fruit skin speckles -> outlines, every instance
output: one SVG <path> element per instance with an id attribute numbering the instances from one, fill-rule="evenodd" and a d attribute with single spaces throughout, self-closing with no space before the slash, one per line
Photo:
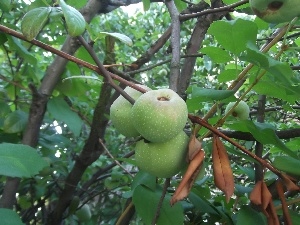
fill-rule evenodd
<path id="1" fill-rule="evenodd" d="M 187 148 L 189 141 L 189 137 L 182 130 L 177 136 L 170 140 L 166 142 L 160 143 L 152 143 L 154 142 L 147 143 L 143 140 L 137 142 L 135 149 L 135 159 L 137 164 L 140 169 L 153 175 L 162 178 L 168 178 L 173 176 L 183 169 L 187 164 L 185 160 L 187 152 Z"/>
<path id="2" fill-rule="evenodd" d="M 146 139 L 151 142 L 164 142 L 169 140 L 175 137 L 184 127 L 187 121 L 188 113 L 186 104 L 182 98 L 175 92 L 170 89 L 161 89 L 149 91 L 138 98 L 132 108 L 131 113 L 133 124 L 137 131 Z"/>
<path id="3" fill-rule="evenodd" d="M 136 137 L 140 135 L 133 125 L 131 118 L 131 110 L 132 106 L 130 102 L 127 101 L 124 97 L 120 95 L 113 103 L 110 108 L 110 118 L 116 130 L 122 134 L 127 137 Z M 124 91 L 135 100 L 139 98 L 142 94 L 142 93 L 130 87 L 125 87 Z M 136 85 L 145 89 L 146 90 L 151 90 L 151 89 L 143 85 Z"/>

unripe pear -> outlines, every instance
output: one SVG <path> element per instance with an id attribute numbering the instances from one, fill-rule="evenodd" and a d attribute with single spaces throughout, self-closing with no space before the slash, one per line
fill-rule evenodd
<path id="1" fill-rule="evenodd" d="M 135 137 L 140 135 L 139 133 L 132 124 L 131 113 L 132 104 L 121 95 L 113 102 L 113 103 L 110 108 L 110 118 L 113 124 L 117 131 L 127 137 Z M 140 92 L 128 86 L 124 90 L 127 94 L 135 100 L 139 98 L 143 93 Z M 136 85 L 141 87 L 146 90 L 151 90 L 151 89 L 143 85 Z"/>
<path id="2" fill-rule="evenodd" d="M 151 142 L 165 142 L 173 138 L 182 131 L 187 121 L 188 113 L 187 106 L 185 102 L 177 93 L 170 89 L 160 89 L 158 90 L 153 90 L 149 91 L 138 98 L 132 108 L 132 116 L 133 124 L 137 131 L 147 140 Z"/>
<path id="3" fill-rule="evenodd" d="M 236 107 L 234 109 L 231 114 L 233 116 L 238 118 L 242 120 L 247 120 L 249 117 L 250 110 L 249 107 L 246 102 L 242 101 L 240 101 Z M 227 106 L 225 110 L 225 114 L 227 114 L 235 104 L 235 102 L 230 102 Z"/>
<path id="4" fill-rule="evenodd" d="M 189 137 L 182 130 L 177 136 L 170 140 L 162 143 L 146 142 L 143 140 L 137 142 L 135 149 L 135 157 L 137 165 L 140 169 L 153 175 L 162 178 L 169 178 L 176 174 L 186 166 L 186 160 L 187 148 L 189 141 Z"/>
<path id="5" fill-rule="evenodd" d="M 294 17 L 300 16 L 300 1 L 298 0 L 250 0 L 249 2 L 251 7 L 253 11 L 258 17 L 267 22 L 276 24 L 279 23 L 287 22 L 291 21 Z"/>

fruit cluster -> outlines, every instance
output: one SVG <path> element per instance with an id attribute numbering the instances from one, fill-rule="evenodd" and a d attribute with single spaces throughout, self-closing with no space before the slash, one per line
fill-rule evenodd
<path id="1" fill-rule="evenodd" d="M 188 112 L 185 101 L 175 92 L 170 89 L 149 90 L 146 86 L 140 86 L 148 91 L 144 94 L 134 89 L 127 87 L 123 90 L 136 100 L 133 106 L 122 96 L 118 97 L 111 106 L 110 111 L 110 118 L 117 131 L 127 137 L 136 137 L 141 135 L 144 138 L 136 143 L 135 152 L 136 163 L 140 169 L 158 177 L 168 178 L 179 172 L 185 166 L 185 159 L 189 138 L 183 130 L 187 120 Z"/>

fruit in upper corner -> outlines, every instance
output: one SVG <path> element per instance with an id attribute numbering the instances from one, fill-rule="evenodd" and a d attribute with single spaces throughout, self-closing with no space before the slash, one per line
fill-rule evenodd
<path id="1" fill-rule="evenodd" d="M 238 118 L 242 120 L 247 120 L 249 117 L 250 110 L 249 107 L 246 102 L 242 101 L 240 101 L 236 107 L 234 109 L 231 114 L 233 116 Z M 235 102 L 230 102 L 227 106 L 225 110 L 225 114 L 227 114 L 235 104 Z"/>
<path id="2" fill-rule="evenodd" d="M 186 160 L 187 148 L 189 141 L 189 137 L 182 130 L 177 136 L 170 140 L 162 143 L 146 142 L 144 140 L 140 140 L 136 145 L 135 150 L 135 159 L 137 164 L 140 169 L 153 175 L 162 178 L 170 178 L 176 174 L 186 166 Z"/>
<path id="3" fill-rule="evenodd" d="M 123 96 L 120 95 L 113 103 L 110 108 L 110 118 L 112 123 L 116 129 L 116 130 L 122 134 L 127 137 L 136 137 L 140 135 L 139 133 L 132 124 L 131 113 L 132 104 L 126 100 Z M 125 92 L 135 100 L 139 98 L 143 93 L 140 92 L 128 86 L 124 90 Z M 151 89 L 143 85 L 136 85 L 146 90 L 151 90 Z"/>
<path id="4" fill-rule="evenodd" d="M 133 106 L 131 111 L 132 115 L 133 124 L 136 129 L 144 138 L 150 142 L 165 142 L 173 138 L 182 131 L 187 121 L 188 113 L 187 106 L 185 102 L 177 93 L 170 89 L 161 89 L 157 90 L 153 90 L 149 91 L 138 98 Z"/>
<path id="5" fill-rule="evenodd" d="M 249 2 L 251 7 L 253 11 L 258 17 L 267 22 L 276 24 L 279 23 L 287 22 L 291 21 L 294 17 L 300 16 L 300 0 L 250 0 Z"/>

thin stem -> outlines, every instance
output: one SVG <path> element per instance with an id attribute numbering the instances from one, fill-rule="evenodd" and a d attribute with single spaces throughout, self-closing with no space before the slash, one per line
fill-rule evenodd
<path id="1" fill-rule="evenodd" d="M 167 192 L 167 190 L 170 185 L 170 178 L 166 178 L 163 189 L 162 194 L 158 203 L 157 209 L 154 217 L 152 223 L 152 225 L 155 225 L 159 217 L 161 209 L 165 196 Z"/>

